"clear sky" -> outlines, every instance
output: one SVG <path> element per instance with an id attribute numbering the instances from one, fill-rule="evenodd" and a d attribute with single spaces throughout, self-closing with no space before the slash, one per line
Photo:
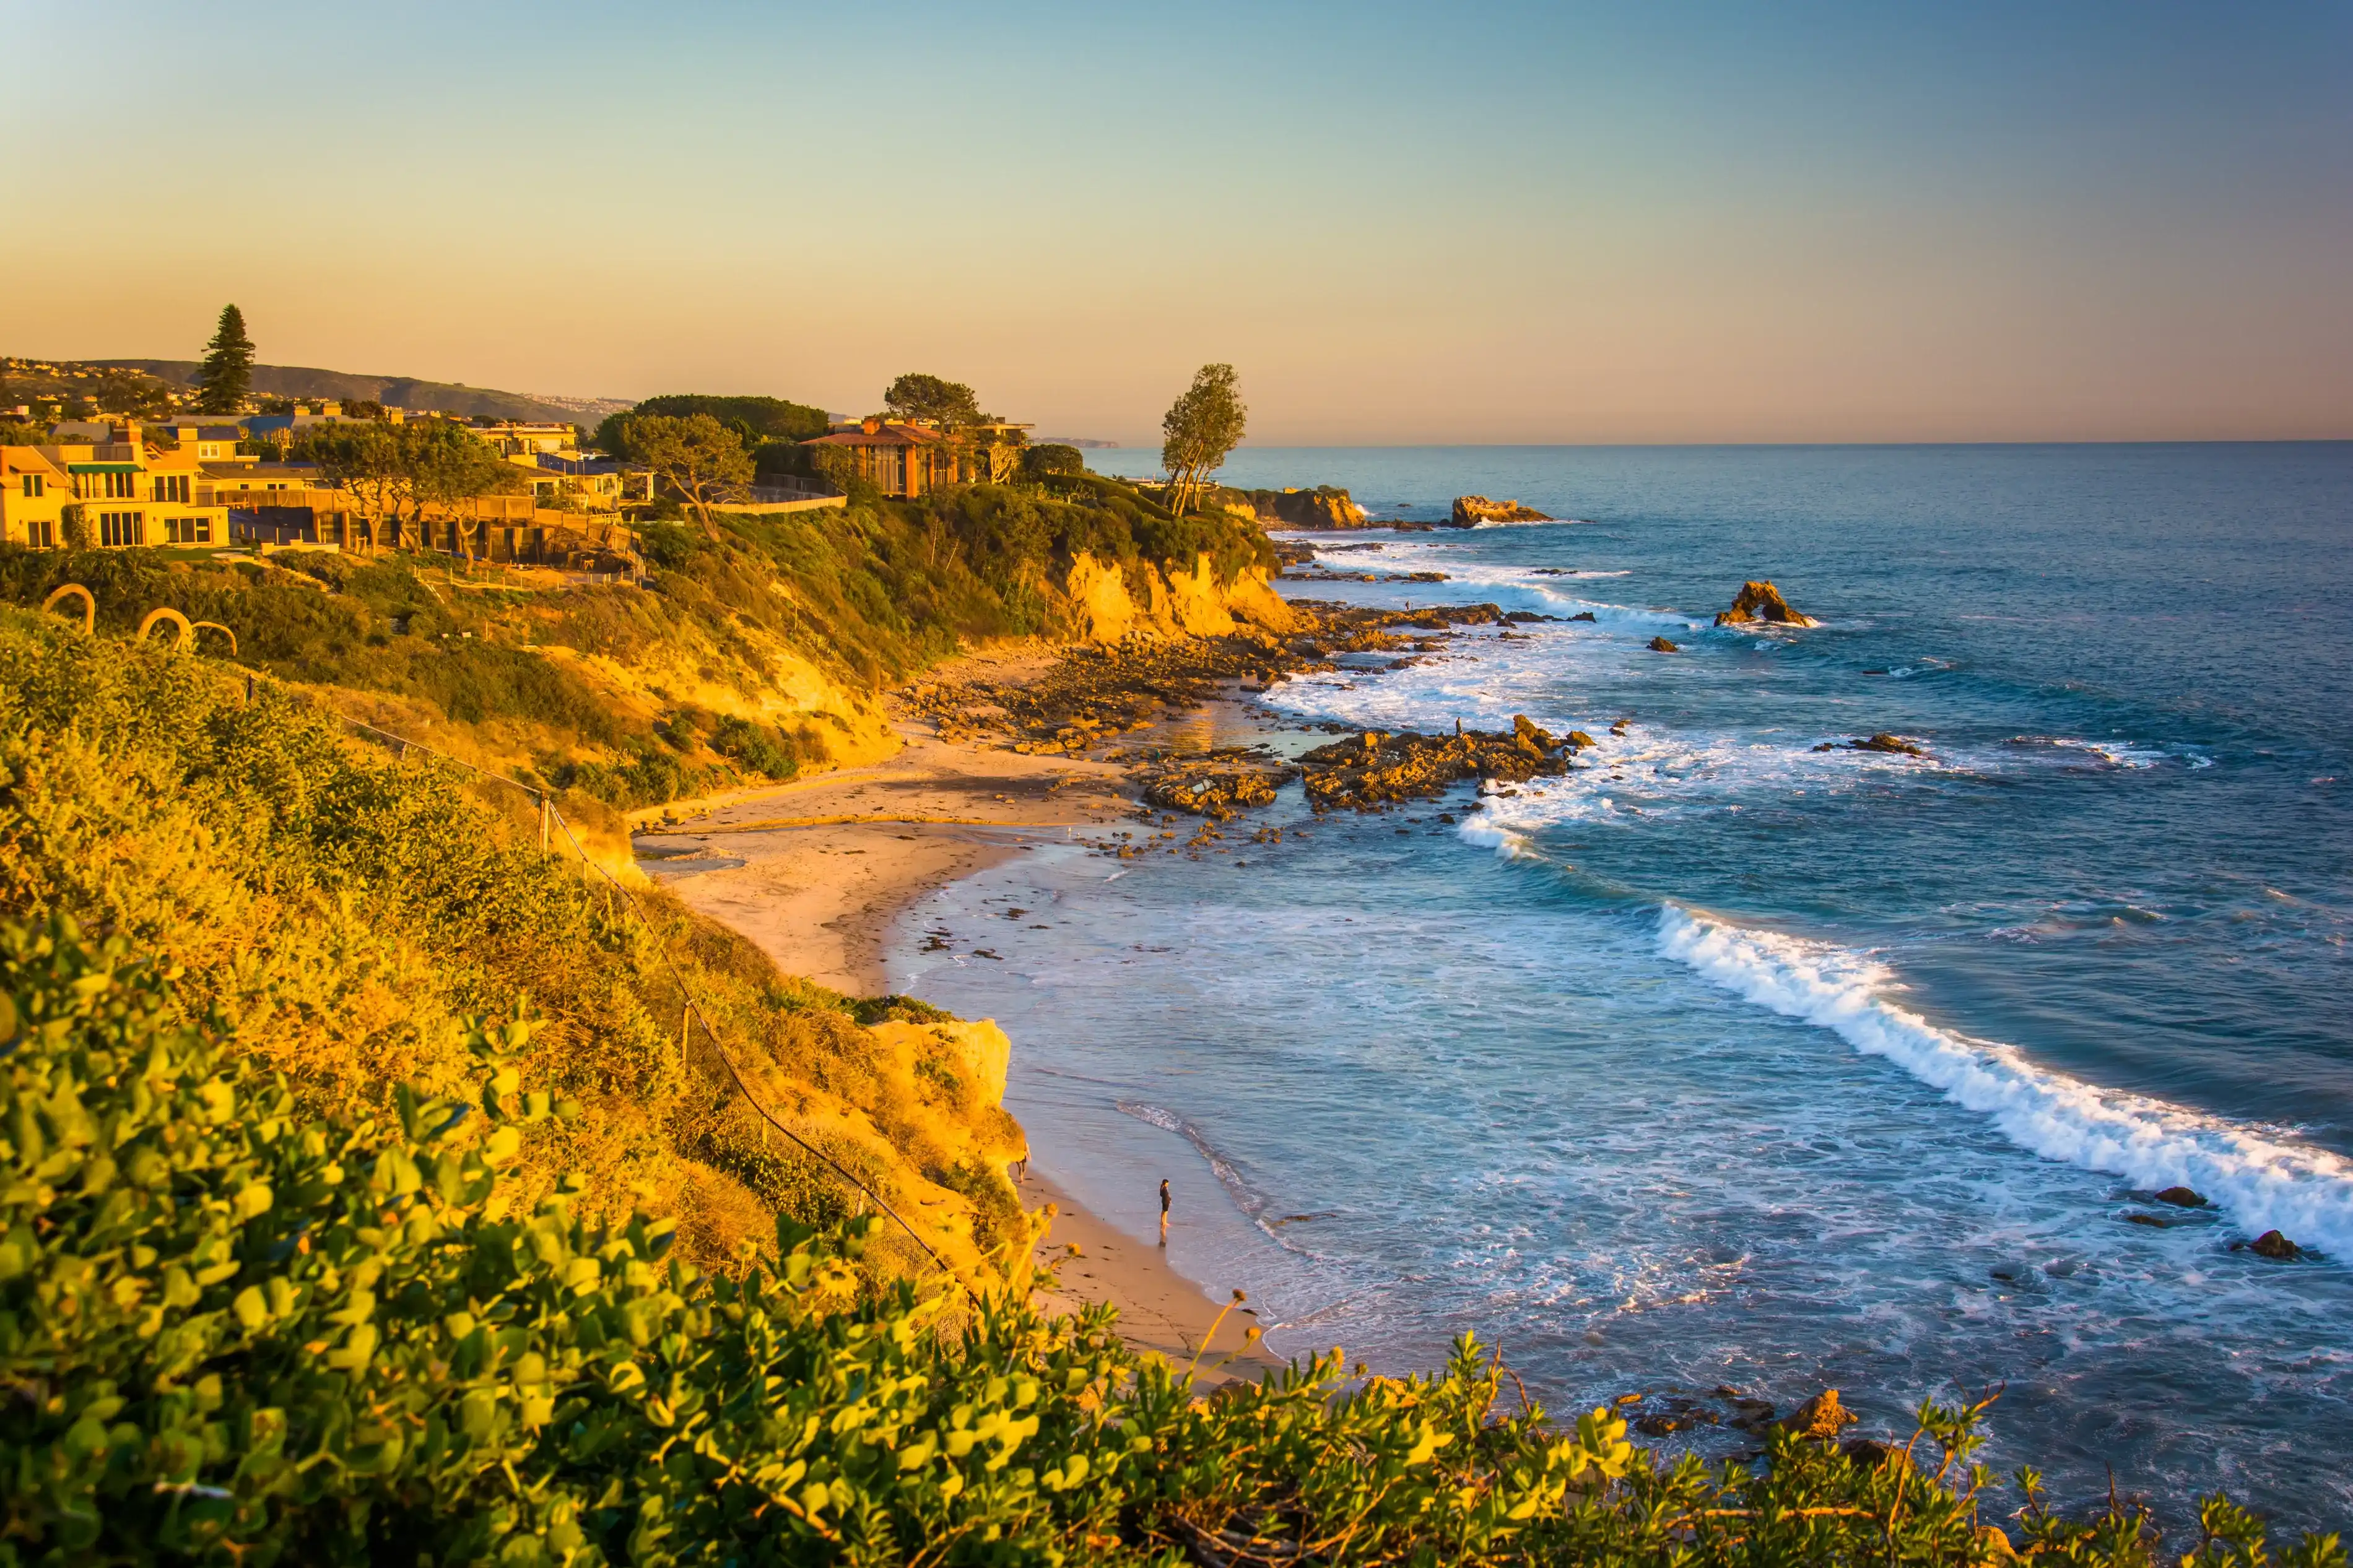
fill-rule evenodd
<path id="1" fill-rule="evenodd" d="M 0 353 L 195 357 L 222 302 L 241 305 L 266 361 L 584 395 L 756 391 L 861 412 L 905 369 L 972 382 L 988 407 L 1057 433 L 1155 442 L 1158 415 L 1203 361 L 1237 365 L 1259 443 L 2353 437 L 2353 5 L 2118 4 L 1165 5 L 51 5 L 0 0 Z"/>

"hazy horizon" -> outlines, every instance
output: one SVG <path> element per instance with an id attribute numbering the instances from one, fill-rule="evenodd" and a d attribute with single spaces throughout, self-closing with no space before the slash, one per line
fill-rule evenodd
<path id="1" fill-rule="evenodd" d="M 0 268 L 0 353 L 69 358 L 195 357 L 226 300 L 242 307 L 265 362 L 581 397 L 751 392 L 860 411 L 908 369 L 971 383 L 987 407 L 1050 433 L 1155 445 L 1159 414 L 1202 362 L 1237 365 L 1256 445 L 1809 445 L 2348 438 L 2353 424 L 2353 10 L 2316 3 L 2243 11 L 2102 4 L 1896 13 L 1867 7 L 1356 6 L 1110 14 L 1067 5 L 894 11 L 886 49 L 866 12 L 720 5 L 679 17 L 599 6 L 206 14 L 133 4 L 96 17 L 12 6 L 13 89 L 0 106 L 16 238 Z"/>

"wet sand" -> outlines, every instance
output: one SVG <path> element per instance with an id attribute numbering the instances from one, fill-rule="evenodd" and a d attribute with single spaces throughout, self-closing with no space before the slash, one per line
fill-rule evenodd
<path id="1" fill-rule="evenodd" d="M 891 760 L 711 802 L 690 802 L 637 815 L 638 866 L 692 908 L 736 930 L 767 952 L 782 970 L 856 997 L 885 991 L 884 947 L 892 921 L 924 891 L 1024 852 L 1029 846 L 1105 830 L 1138 809 L 1138 797 L 1119 766 L 1069 756 L 1032 755 L 942 741 L 930 722 L 904 719 L 898 726 L 906 747 Z M 1217 1323 L 1220 1303 L 1170 1268 L 1153 1242 L 1130 1237 L 1083 1209 L 1035 1172 L 1019 1183 L 1026 1208 L 1058 1207 L 1037 1261 L 1059 1265 L 1060 1287 L 1039 1297 L 1046 1310 L 1061 1313 L 1098 1300 L 1117 1305 L 1122 1336 L 1138 1349 L 1160 1354 L 1209 1384 L 1280 1363 L 1245 1340 L 1254 1318 L 1239 1307 Z M 1010 682 L 1050 665 L 1050 654 L 971 655 L 933 673 Z M 1028 1126 L 1032 1149 L 1053 1147 L 1052 1126 Z"/>

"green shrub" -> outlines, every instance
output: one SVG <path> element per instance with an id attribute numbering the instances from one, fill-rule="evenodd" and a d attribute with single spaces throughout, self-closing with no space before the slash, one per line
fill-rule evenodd
<path id="1" fill-rule="evenodd" d="M 722 715 L 715 722 L 711 741 L 712 750 L 771 779 L 788 780 L 797 773 L 800 764 L 797 743 L 791 736 L 773 732 L 736 715 Z"/>
<path id="2" fill-rule="evenodd" d="M 1087 471 L 1084 455 L 1076 447 L 1056 442 L 1029 447 L 1024 453 L 1021 461 L 1022 473 L 1033 479 L 1050 474 L 1076 474 Z"/>

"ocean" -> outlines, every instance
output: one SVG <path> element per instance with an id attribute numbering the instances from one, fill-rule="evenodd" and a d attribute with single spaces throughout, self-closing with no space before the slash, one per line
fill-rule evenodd
<path id="1" fill-rule="evenodd" d="M 1122 860 L 1054 845 L 941 891 L 902 922 L 891 970 L 898 987 L 1004 1025 L 1017 1044 L 1008 1105 L 1037 1135 L 1035 1163 L 1106 1218 L 1149 1237 L 1162 1176 L 1176 1192 L 1170 1261 L 1194 1279 L 1247 1289 L 1279 1352 L 1343 1345 L 1377 1370 L 1430 1369 L 1472 1331 L 1558 1412 L 1639 1391 L 1642 1412 L 1728 1387 L 1788 1405 L 1828 1384 L 1874 1429 L 1906 1434 L 1917 1404 L 1991 1394 L 1989 1465 L 2037 1464 L 2063 1504 L 2147 1494 L 2176 1523 L 2193 1495 L 2219 1488 L 2293 1525 L 2353 1524 L 2353 445 L 1240 450 L 1219 478 L 1235 486 L 1345 485 L 1379 518 L 1437 520 L 1458 493 L 1515 498 L 1568 521 L 1314 538 L 1325 565 L 1446 582 L 1283 585 L 1291 594 L 1379 605 L 1488 602 L 1564 619 L 1473 633 L 1403 669 L 1294 678 L 1259 700 L 1291 724 L 1507 728 L 1514 713 L 1600 738 L 1571 776 L 1376 815 L 1311 816 L 1297 792 L 1229 826 L 1219 853 Z M 1715 629 L 1713 616 L 1748 578 L 1770 578 L 1819 628 Z M 1741 1434 L 1703 1423 L 1659 1439 L 1713 1456 L 1740 1451 Z M 1882 731 L 1916 739 L 1926 757 L 1820 748 Z M 2311 1255 L 2274 1263 L 2242 1245 L 2275 1227 Z M 1103 471 L 1150 473 L 1153 452 L 1091 452 Z M 2212 1200 L 2195 1212 L 2151 1201 L 2178 1184 Z"/>

